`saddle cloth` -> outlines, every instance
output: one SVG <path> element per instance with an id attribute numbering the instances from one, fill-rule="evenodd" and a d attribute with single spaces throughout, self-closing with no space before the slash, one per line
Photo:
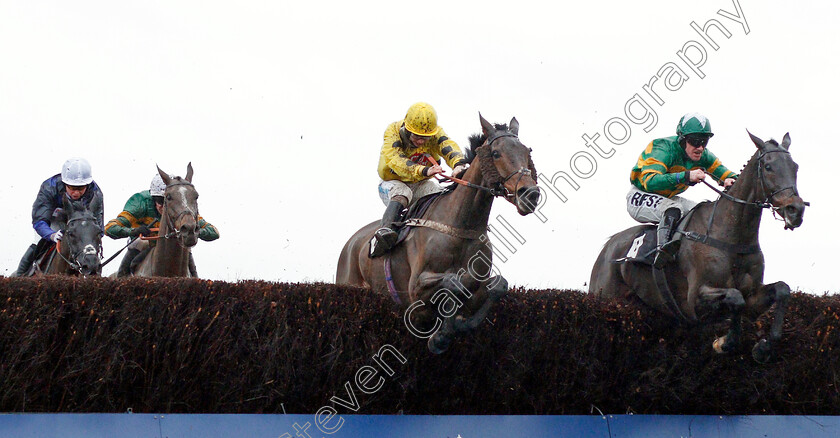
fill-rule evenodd
<path id="1" fill-rule="evenodd" d="M 632 262 L 648 265 L 652 265 L 655 256 L 657 245 L 657 227 L 654 225 L 646 225 L 638 232 L 628 248 L 626 248 L 625 256 L 619 259 L 614 260 L 615 263 Z"/>
<path id="2" fill-rule="evenodd" d="M 644 225 L 636 235 L 624 252 L 625 256 L 612 261 L 615 263 L 632 262 L 652 266 L 655 257 L 657 246 L 657 225 Z M 677 228 L 674 234 L 673 240 L 679 240 L 683 238 L 683 232 L 696 208 L 696 207 L 682 217 L 676 226 Z"/>

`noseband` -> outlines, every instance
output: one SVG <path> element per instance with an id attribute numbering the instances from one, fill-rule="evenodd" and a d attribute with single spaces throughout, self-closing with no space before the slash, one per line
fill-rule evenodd
<path id="1" fill-rule="evenodd" d="M 762 192 L 765 196 L 764 201 L 758 202 L 751 202 L 737 198 L 729 194 L 722 191 L 703 180 L 704 184 L 710 187 L 724 198 L 734 202 L 758 208 L 765 208 L 772 209 L 774 212 L 779 208 L 774 206 L 771 202 L 774 196 L 786 190 L 792 190 L 795 196 L 799 194 L 794 184 L 777 190 L 768 195 L 766 187 L 765 178 L 763 171 L 762 160 L 767 154 L 774 153 L 783 153 L 790 154 L 789 151 L 782 149 L 765 151 L 757 157 L 757 165 L 758 179 Z"/>
<path id="2" fill-rule="evenodd" d="M 166 205 L 164 203 L 164 209 L 165 209 L 167 225 L 170 230 L 167 234 L 162 237 L 167 239 L 172 238 L 178 238 L 180 235 L 180 230 L 175 226 L 175 222 L 177 222 L 182 216 L 187 215 L 192 215 L 193 218 L 197 223 L 198 219 L 198 213 L 193 211 L 188 207 L 177 215 L 173 221 L 172 217 L 168 213 L 168 209 L 166 209 Z M 170 184 L 168 187 L 179 185 L 193 186 L 193 184 L 188 182 L 180 182 L 178 183 Z"/>
<path id="3" fill-rule="evenodd" d="M 70 266 L 70 268 L 76 271 L 80 274 L 83 274 L 81 264 L 78 260 L 82 257 L 88 255 L 96 255 L 101 261 L 102 257 L 102 249 L 101 244 L 98 249 L 91 244 L 86 245 L 78 251 L 70 254 L 70 260 L 61 253 L 61 248 L 60 244 L 61 240 L 59 240 L 56 245 L 56 251 L 61 258 Z M 68 220 L 67 224 L 68 228 L 72 222 L 82 220 L 95 220 L 94 218 L 86 217 L 81 218 L 75 218 Z"/>
<path id="4" fill-rule="evenodd" d="M 493 184 L 493 188 L 482 188 L 489 191 L 494 197 L 514 197 L 521 179 L 525 176 L 532 176 L 532 171 L 528 168 L 523 166 L 519 169 L 502 178 L 502 180 Z M 518 136 L 510 131 L 506 131 L 488 138 L 482 146 L 490 147 L 492 143 L 501 138 L 506 137 L 512 137 L 518 140 Z M 516 182 L 513 195 L 506 189 L 504 185 L 506 182 L 516 175 L 520 175 Z"/>
<path id="5" fill-rule="evenodd" d="M 769 208 L 778 209 L 772 206 L 772 198 L 776 195 L 786 190 L 793 190 L 793 195 L 798 196 L 798 192 L 794 184 L 777 190 L 768 195 L 767 194 L 764 178 L 763 168 L 761 160 L 767 154 L 776 152 L 790 154 L 788 150 L 780 149 L 779 150 L 775 150 L 763 152 L 758 158 L 758 166 L 759 180 L 762 191 L 766 197 L 764 202 Z"/>

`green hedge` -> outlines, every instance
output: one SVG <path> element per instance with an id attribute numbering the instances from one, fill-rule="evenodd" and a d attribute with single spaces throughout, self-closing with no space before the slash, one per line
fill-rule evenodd
<path id="1" fill-rule="evenodd" d="M 253 281 L 230 283 L 180 279 L 28 279 L 0 278 L 0 412 L 125 412 L 208 413 L 313 413 L 328 405 L 341 414 L 590 414 L 594 407 L 606 413 L 673 414 L 840 414 L 840 335 L 840 297 L 794 293 L 777 357 L 767 365 L 754 364 L 749 352 L 755 340 L 753 326 L 746 323 L 744 341 L 736 353 L 722 357 L 711 352 L 711 340 L 726 332 L 723 324 L 684 329 L 637 305 L 600 301 L 575 291 L 513 289 L 491 313 L 492 322 L 455 341 L 448 352 L 438 356 L 428 353 L 424 340 L 411 336 L 391 299 L 365 290 L 328 284 L 283 284 Z"/>

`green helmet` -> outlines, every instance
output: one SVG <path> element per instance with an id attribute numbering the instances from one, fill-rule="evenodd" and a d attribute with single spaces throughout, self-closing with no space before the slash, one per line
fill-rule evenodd
<path id="1" fill-rule="evenodd" d="M 709 120 L 704 116 L 698 113 L 692 113 L 688 114 L 685 114 L 680 120 L 677 127 L 676 132 L 679 137 L 678 140 L 682 141 L 686 135 L 693 134 L 699 134 L 711 137 L 714 135 L 711 130 L 711 126 Z"/>

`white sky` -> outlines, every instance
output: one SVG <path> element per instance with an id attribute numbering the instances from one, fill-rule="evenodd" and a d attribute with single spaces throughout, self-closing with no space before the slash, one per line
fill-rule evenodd
<path id="1" fill-rule="evenodd" d="M 837 174 L 834 148 L 840 63 L 837 57 L 837 2 L 739 1 L 749 29 L 716 13 L 721 9 L 735 14 L 733 1 L 551 2 L 520 1 L 332 2 L 107 1 L 89 2 L 0 2 L 0 140 L 3 156 L 0 274 L 10 275 L 33 238 L 29 210 L 39 187 L 69 156 L 86 156 L 105 195 L 105 220 L 115 217 L 131 194 L 147 188 L 157 165 L 180 176 L 192 160 L 201 214 L 220 229 L 221 239 L 194 248 L 200 276 L 217 280 L 333 281 L 338 254 L 346 239 L 361 226 L 381 217 L 384 207 L 377 195 L 376 168 L 383 130 L 416 101 L 427 101 L 437 109 L 441 126 L 462 146 L 479 128 L 478 111 L 492 122 L 521 121 L 520 139 L 532 148 L 537 171 L 548 176 L 570 169 L 570 157 L 586 148 L 581 135 L 600 133 L 599 146 L 617 151 L 610 159 L 597 158 L 597 171 L 576 192 L 563 186 L 567 204 L 551 197 L 541 211 L 548 220 L 519 216 L 512 205 L 499 200 L 492 216 L 501 215 L 527 240 L 497 266 L 512 284 L 530 287 L 583 288 L 597 253 L 608 236 L 635 223 L 624 210 L 629 171 L 650 139 L 671 135 L 681 114 L 698 111 L 709 117 L 716 135 L 709 148 L 737 172 L 755 150 L 744 129 L 766 139 L 791 133 L 793 158 L 800 164 L 799 191 L 811 204 L 802 227 L 790 233 L 765 213 L 760 239 L 767 261 L 766 282 L 782 280 L 807 292 L 840 291 L 834 256 L 839 238 L 831 231 L 840 212 L 832 193 Z M 603 137 L 604 124 L 613 117 L 624 117 L 624 104 L 637 92 L 652 105 L 659 121 L 650 133 L 633 123 L 629 141 L 616 147 Z M 641 88 L 669 61 L 683 68 L 690 78 L 675 92 L 656 86 L 665 104 L 657 106 Z M 676 54 L 690 39 L 702 43 L 708 55 L 701 80 Z M 701 26 L 715 17 L 732 35 L 709 32 L 720 48 L 713 51 L 689 25 L 693 20 Z M 710 189 L 698 185 L 685 194 L 695 200 L 715 198 Z M 126 243 L 105 238 L 107 257 Z M 117 270 L 117 259 L 105 268 L 105 275 Z"/>

